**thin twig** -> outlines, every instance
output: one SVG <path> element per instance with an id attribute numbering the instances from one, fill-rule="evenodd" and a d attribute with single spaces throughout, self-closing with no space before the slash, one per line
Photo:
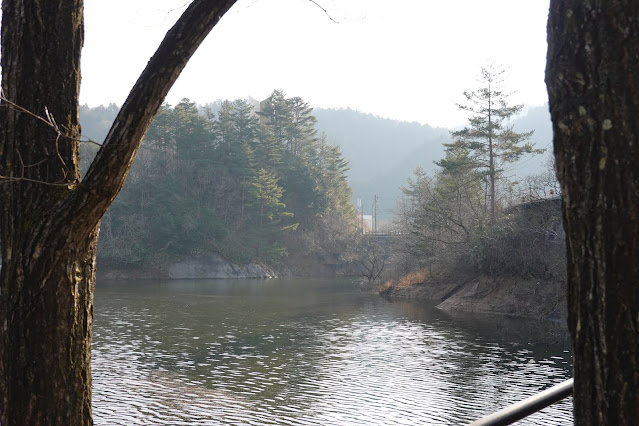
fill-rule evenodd
<path id="1" fill-rule="evenodd" d="M 57 132 L 61 133 L 57 127 L 51 122 L 51 118 L 45 106 L 45 112 L 49 119 L 49 120 L 46 119 L 30 111 L 25 108 L 20 106 L 9 100 L 5 97 L 3 93 L 0 95 L 0 99 L 4 103 L 8 104 L 8 106 L 17 111 L 25 113 L 54 128 Z"/>
<path id="2" fill-rule="evenodd" d="M 314 4 L 323 11 L 330 20 L 336 23 L 340 23 L 331 17 L 331 16 L 325 8 L 320 5 L 314 0 L 308 0 Z"/>
<path id="3" fill-rule="evenodd" d="M 55 147 L 57 156 L 66 170 L 65 177 L 69 169 L 62 157 L 59 151 L 59 143 L 60 137 L 79 142 L 84 141 L 70 137 L 62 132 L 60 128 L 46 106 L 44 108 L 46 119 L 7 99 L 4 95 L 4 91 L 0 88 L 0 100 L 2 103 L 0 106 L 5 106 L 19 112 L 24 113 L 44 123 L 50 127 L 56 132 Z M 60 181 L 58 182 L 47 182 L 39 180 L 27 178 L 24 175 L 27 168 L 35 167 L 45 162 L 45 159 L 33 164 L 25 165 L 24 161 L 19 150 L 15 149 L 21 168 L 21 177 L 12 177 L 0 175 L 0 183 L 21 181 L 37 183 L 52 186 L 57 186 L 74 187 L 78 185 L 77 183 Z"/>
<path id="4" fill-rule="evenodd" d="M 22 177 L 12 177 L 0 175 L 0 184 L 3 183 L 22 181 L 41 184 L 49 186 L 64 187 L 72 188 L 73 187 L 77 187 L 81 185 L 80 183 L 55 183 L 47 182 L 40 180 L 33 179 Z"/>
<path id="5" fill-rule="evenodd" d="M 99 146 L 103 145 L 90 139 L 85 139 L 75 138 L 68 135 L 63 132 L 59 127 L 54 119 L 52 114 L 50 114 L 47 107 L 45 105 L 45 111 L 46 119 L 30 111 L 25 108 L 18 105 L 8 99 L 4 96 L 4 92 L 0 90 L 0 99 L 6 106 L 12 109 L 26 114 L 48 125 L 55 130 L 58 135 L 72 141 L 83 143 L 91 143 Z M 0 104 L 0 107 L 5 106 L 5 105 Z"/>
<path id="6" fill-rule="evenodd" d="M 56 153 L 58 158 L 62 164 L 64 169 L 64 174 L 65 178 L 67 176 L 67 172 L 70 171 L 66 163 L 62 157 L 59 150 L 59 145 L 60 133 L 58 133 L 56 137 L 55 144 Z"/>
<path id="7" fill-rule="evenodd" d="M 85 140 L 81 139 L 76 140 L 81 143 L 90 143 L 95 145 L 99 147 L 101 147 L 104 145 L 100 143 L 92 140 L 93 139 L 87 139 Z"/>

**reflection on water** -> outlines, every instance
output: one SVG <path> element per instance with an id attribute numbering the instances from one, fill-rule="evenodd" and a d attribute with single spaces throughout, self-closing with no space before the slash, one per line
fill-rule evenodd
<path id="1" fill-rule="evenodd" d="M 356 292 L 348 281 L 309 280 L 213 281 L 97 283 L 93 354 L 94 415 L 96 424 L 198 424 L 202 425 L 223 424 L 464 424 L 570 377 L 569 343 L 557 333 L 540 333 L 527 322 L 450 315 L 428 306 L 402 302 L 391 303 L 375 295 Z M 520 424 L 571 424 L 571 402 L 570 398 L 535 415 Z"/>

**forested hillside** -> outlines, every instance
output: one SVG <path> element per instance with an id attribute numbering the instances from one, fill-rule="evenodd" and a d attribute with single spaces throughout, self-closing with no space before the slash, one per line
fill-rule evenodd
<path id="1" fill-rule="evenodd" d="M 256 113 L 253 106 L 244 100 L 224 101 L 216 117 L 209 111 L 201 112 L 196 104 L 186 99 L 174 107 L 163 106 L 149 130 L 125 185 L 102 222 L 98 260 L 103 264 L 117 266 L 161 265 L 167 261 L 187 255 L 216 251 L 234 262 L 260 261 L 271 264 L 282 261 L 290 251 L 302 251 L 320 256 L 324 250 L 336 251 L 332 244 L 355 230 L 355 216 L 351 201 L 351 191 L 346 181 L 348 166 L 338 146 L 331 145 L 315 128 L 316 120 L 309 105 L 300 98 L 289 98 L 277 90 L 262 105 L 261 111 Z M 96 133 L 84 135 L 100 141 L 107 126 L 98 126 L 103 120 L 88 119 L 84 128 Z M 89 157 L 93 144 L 85 144 L 84 155 Z M 108 115 L 111 109 L 107 107 L 92 116 Z M 92 111 L 83 108 L 83 118 L 90 118 Z"/>
<path id="2" fill-rule="evenodd" d="M 261 115 L 255 113 L 256 103 L 241 100 L 209 103 L 202 106 L 186 100 L 173 107 L 165 106 L 150 129 L 127 184 L 103 223 L 99 259 L 115 264 L 157 263 L 168 257 L 214 249 L 237 261 L 256 260 L 275 261 L 288 252 L 300 253 L 300 248 L 309 255 L 340 252 L 340 243 L 334 236 L 352 227 L 354 201 L 360 197 L 365 214 L 371 214 L 374 194 L 379 196 L 378 220 L 382 222 L 397 213 L 397 203 L 403 195 L 400 189 L 418 166 L 429 175 L 436 171 L 436 162 L 444 157 L 444 144 L 451 140 L 447 129 L 386 119 L 348 109 L 313 109 L 300 98 L 289 98 L 276 90 L 263 106 Z M 551 130 L 547 107 L 540 105 L 512 122 L 516 131 L 536 130 L 530 139 L 537 148 L 550 147 Z M 84 137 L 97 142 L 103 140 L 119 108 L 112 104 L 106 107 L 90 108 L 84 105 L 80 111 Z M 528 156 L 505 167 L 503 175 L 511 181 L 521 180 L 528 174 L 538 175 L 546 170 L 548 151 L 542 155 Z M 94 143 L 83 144 L 83 164 L 97 148 Z"/>
<path id="3" fill-rule="evenodd" d="M 388 119 L 348 109 L 331 109 L 313 108 L 313 115 L 317 120 L 315 126 L 318 131 L 324 133 L 329 143 L 340 147 L 344 159 L 349 162 L 349 169 L 346 173 L 355 205 L 357 199 L 361 199 L 365 214 L 371 214 L 373 196 L 377 194 L 379 199 L 378 212 L 380 220 L 389 219 L 397 212 L 397 203 L 403 194 L 400 189 L 418 166 L 427 173 L 435 173 L 436 167 L 435 162 L 444 157 L 444 144 L 450 141 L 449 129 Z M 516 131 L 536 130 L 530 139 L 537 148 L 546 148 L 546 154 L 525 157 L 522 161 L 509 165 L 505 173 L 513 181 L 522 180 L 528 175 L 544 172 L 548 159 L 551 155 L 552 129 L 547 105 L 530 108 L 525 114 L 513 120 L 513 126 Z M 80 109 L 84 135 L 96 141 L 103 139 L 117 111 L 118 107 L 112 104 L 106 107 L 91 108 L 84 106 Z M 208 110 L 218 117 L 223 102 L 219 100 L 197 107 L 201 114 Z"/>
<path id="4" fill-rule="evenodd" d="M 435 170 L 434 161 L 443 156 L 443 144 L 449 140 L 449 130 L 444 128 L 435 128 L 431 126 L 388 119 L 348 109 L 315 109 L 315 115 L 318 119 L 317 128 L 326 134 L 330 142 L 340 146 L 351 167 L 348 173 L 349 182 L 353 190 L 353 199 L 361 199 L 365 214 L 371 214 L 374 194 L 378 196 L 378 213 L 380 220 L 390 219 L 395 211 L 396 204 L 401 195 L 400 186 L 404 185 L 414 169 L 419 166 L 429 171 Z"/>

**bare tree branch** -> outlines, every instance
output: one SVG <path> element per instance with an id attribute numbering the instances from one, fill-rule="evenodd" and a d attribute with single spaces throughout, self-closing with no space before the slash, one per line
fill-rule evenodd
<path id="1" fill-rule="evenodd" d="M 31 116 L 40 121 L 46 124 L 56 131 L 58 135 L 65 136 L 61 131 L 52 116 L 48 110 L 45 105 L 45 113 L 46 119 L 11 101 L 5 97 L 4 93 L 0 88 L 0 98 L 1 102 L 0 107 L 7 107 L 12 109 L 26 114 Z"/>
<path id="2" fill-rule="evenodd" d="M 332 18 L 332 17 L 324 7 L 323 7 L 315 1 L 313 0 L 308 0 L 314 4 L 323 11 L 330 20 L 336 23 L 340 23 L 339 22 Z"/>
<path id="3" fill-rule="evenodd" d="M 223 14 L 234 4 L 236 0 L 194 0 L 166 36 L 135 84 L 114 122 L 101 148 L 98 152 L 83 180 L 83 184 L 88 190 L 79 201 L 81 209 L 88 209 L 87 213 L 98 211 L 103 213 L 122 187 L 134 158 L 140 147 L 143 138 L 153 118 L 160 107 L 166 95 L 184 68 L 187 62 Z"/>

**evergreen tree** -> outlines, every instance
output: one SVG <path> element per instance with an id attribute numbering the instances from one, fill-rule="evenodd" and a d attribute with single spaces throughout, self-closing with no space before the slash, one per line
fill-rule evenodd
<path id="1" fill-rule="evenodd" d="M 261 103 L 260 116 L 263 117 L 265 142 L 269 144 L 268 151 L 276 156 L 281 154 L 281 167 L 273 169 L 281 179 L 280 183 L 285 190 L 284 195 L 284 201 L 290 211 L 294 212 L 296 219 L 304 227 L 309 225 L 314 220 L 314 216 L 321 211 L 318 194 L 318 186 L 312 170 L 311 159 L 315 154 L 317 140 L 316 131 L 314 127 L 316 120 L 309 105 L 300 98 L 287 98 L 282 90 L 275 90 L 268 99 Z"/>
<path id="2" fill-rule="evenodd" d="M 244 100 L 223 101 L 219 114 L 219 118 L 214 124 L 214 130 L 218 141 L 215 162 L 217 168 L 226 172 L 229 184 L 225 190 L 230 196 L 237 195 L 237 201 L 232 203 L 235 214 L 231 216 L 234 229 L 239 229 L 245 222 L 245 206 L 249 201 L 250 185 L 256 174 L 256 163 L 254 151 L 258 143 L 259 131 L 259 120 L 252 112 L 252 107 Z"/>
<path id="3" fill-rule="evenodd" d="M 165 103 L 161 107 L 158 112 L 147 132 L 144 139 L 143 146 L 148 149 L 153 149 L 169 153 L 174 153 L 175 149 L 176 125 L 175 120 L 176 118 L 173 109 L 170 105 Z"/>
<path id="4" fill-rule="evenodd" d="M 309 104 L 299 97 L 295 97 L 287 100 L 288 107 L 290 112 L 291 118 L 286 130 L 287 138 L 287 149 L 292 155 L 302 157 L 306 159 L 312 156 L 317 146 L 318 138 L 316 137 L 317 131 L 315 128 L 316 120 L 312 113 L 312 109 Z"/>
<path id="5" fill-rule="evenodd" d="M 347 177 L 346 173 L 349 169 L 349 164 L 343 157 L 340 146 L 327 144 L 326 135 L 322 134 L 319 139 L 315 157 L 312 160 L 313 167 L 316 172 L 318 183 L 318 194 L 324 198 L 322 204 L 327 210 L 338 213 L 346 217 L 354 215 L 355 212 L 351 202 L 352 192 L 350 187 L 347 182 Z"/>
<path id="6" fill-rule="evenodd" d="M 214 123 L 213 127 L 216 138 L 218 148 L 227 149 L 231 146 L 234 141 L 233 137 L 235 132 L 233 128 L 234 127 L 233 116 L 233 110 L 231 102 L 227 100 L 222 102 L 218 116 L 218 120 Z"/>
<path id="7" fill-rule="evenodd" d="M 164 105 L 148 132 L 141 151 L 124 188 L 103 222 L 103 237 L 101 241 L 101 260 L 113 264 L 164 265 L 168 259 L 206 251 L 217 251 L 237 262 L 246 262 L 257 259 L 268 261 L 280 259 L 290 248 L 310 252 L 309 245 L 320 246 L 332 241 L 355 221 L 354 210 L 350 202 L 351 192 L 346 180 L 348 166 L 339 149 L 326 143 L 326 137 L 316 137 L 311 108 L 299 98 L 288 99 L 277 90 L 272 97 L 277 110 L 290 112 L 275 115 L 280 123 L 275 127 L 253 112 L 253 107 L 244 100 L 220 102 L 217 120 L 207 111 L 186 99 L 174 107 Z M 278 141 L 273 132 L 279 128 L 283 130 L 282 139 Z"/>
<path id="8" fill-rule="evenodd" d="M 286 225 L 282 224 L 283 218 L 292 217 L 294 214 L 286 211 L 286 204 L 282 203 L 283 189 L 278 184 L 279 179 L 274 173 L 262 168 L 257 173 L 254 179 L 251 183 L 252 206 L 254 221 L 255 237 L 258 243 L 256 245 L 257 257 L 266 260 L 274 260 L 282 256 L 286 255 L 286 251 L 282 249 L 277 237 L 281 231 L 293 230 L 297 228 L 297 224 L 292 224 Z"/>
<path id="9" fill-rule="evenodd" d="M 260 128 L 259 143 L 256 148 L 255 155 L 256 160 L 261 166 L 271 171 L 276 171 L 281 169 L 285 149 L 283 144 L 278 141 L 270 127 L 266 125 L 261 125 Z"/>
<path id="10" fill-rule="evenodd" d="M 202 159 L 205 153 L 212 142 L 212 126 L 213 116 L 209 111 L 205 111 L 205 114 L 200 114 L 197 104 L 184 97 L 173 109 L 175 132 L 174 130 L 175 146 L 175 152 L 178 157 L 183 159 L 196 160 Z"/>
<path id="11" fill-rule="evenodd" d="M 295 214 L 296 219 L 300 224 L 302 228 L 308 227 L 315 219 L 318 213 L 322 213 L 322 206 L 319 202 L 317 182 L 310 167 L 309 163 L 287 151 L 284 156 L 284 164 L 287 165 L 280 170 L 281 184 L 285 191 L 283 200 L 291 211 Z"/>
<path id="12" fill-rule="evenodd" d="M 534 132 L 516 133 L 507 121 L 522 110 L 523 105 L 509 106 L 508 101 L 509 94 L 503 91 L 503 69 L 493 63 L 481 68 L 479 79 L 481 85 L 478 89 L 464 92 L 466 103 L 458 105 L 459 109 L 472 113 L 468 126 L 458 131 L 451 132 L 454 141 L 446 145 L 446 151 L 454 151 L 454 155 L 437 163 L 441 167 L 445 169 L 462 168 L 471 168 L 477 170 L 481 170 L 486 178 L 487 188 L 486 193 L 490 203 L 489 209 L 491 221 L 494 220 L 496 204 L 496 182 L 501 176 L 500 165 L 516 161 L 523 155 L 527 153 L 540 153 L 544 150 L 535 149 L 531 143 L 526 143 Z"/>
<path id="13" fill-rule="evenodd" d="M 259 117 L 253 113 L 253 107 L 245 100 L 239 99 L 232 102 L 231 106 L 232 114 L 231 118 L 232 122 L 232 136 L 235 143 L 246 144 L 254 150 L 260 136 L 259 123 Z"/>
<path id="14" fill-rule="evenodd" d="M 276 142 L 287 146 L 288 137 L 287 128 L 290 124 L 292 113 L 290 108 L 290 104 L 286 98 L 283 90 L 274 90 L 272 94 L 265 100 L 261 103 L 259 115 L 263 118 L 263 122 L 269 129 Z"/>

